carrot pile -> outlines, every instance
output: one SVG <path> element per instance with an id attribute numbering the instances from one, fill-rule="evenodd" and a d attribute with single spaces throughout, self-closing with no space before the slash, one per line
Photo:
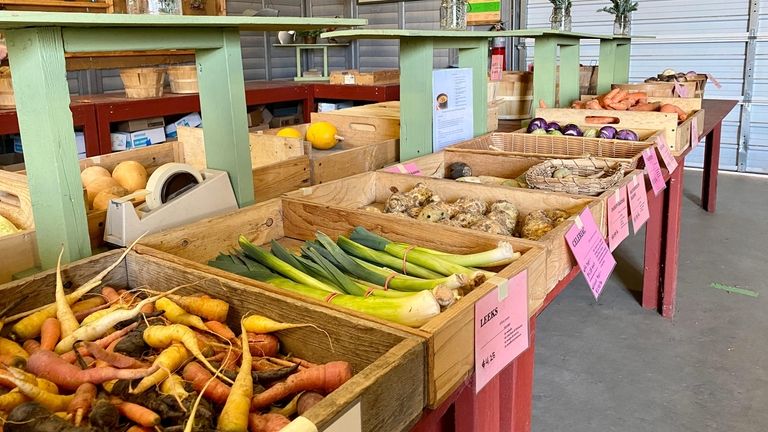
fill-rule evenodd
<path id="1" fill-rule="evenodd" d="M 673 113 L 677 115 L 680 122 L 687 120 L 687 113 L 679 107 L 673 104 L 664 104 L 656 102 L 649 102 L 645 92 L 629 92 L 623 89 L 616 88 L 607 93 L 589 101 L 575 101 L 571 104 L 571 108 L 580 109 L 603 110 L 637 111 L 654 112 Z"/>
<path id="2" fill-rule="evenodd" d="M 340 361 L 318 364 L 279 353 L 279 339 L 273 333 L 307 325 L 279 323 L 265 317 L 251 314 L 240 322 L 239 336 L 226 323 L 229 306 L 226 302 L 203 295 L 184 296 L 174 293 L 179 287 L 164 292 L 119 290 L 101 286 L 100 295 L 81 299 L 89 292 L 78 288 L 65 296 L 58 268 L 54 304 L 0 321 L 9 323 L 0 339 L 0 432 L 55 431 L 82 432 L 110 431 L 126 432 L 158 431 L 177 432 L 197 431 L 266 432 L 280 431 L 296 415 L 300 415 L 352 377 L 350 363 Z M 98 288 L 107 272 L 102 272 L 83 287 Z"/>

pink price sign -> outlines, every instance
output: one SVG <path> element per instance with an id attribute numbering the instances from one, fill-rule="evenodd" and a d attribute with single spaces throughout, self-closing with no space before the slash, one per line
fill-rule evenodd
<path id="1" fill-rule="evenodd" d="M 510 279 L 502 281 L 496 288 L 486 295 L 475 304 L 475 388 L 476 394 L 503 369 L 529 347 L 529 332 L 527 282 L 527 272 L 523 271 Z"/>
<path id="2" fill-rule="evenodd" d="M 714 84 L 717 89 L 723 88 L 722 87 L 722 86 L 718 80 L 712 75 L 708 73 L 706 75 L 708 79 L 709 80 Z"/>
<path id="3" fill-rule="evenodd" d="M 492 55 L 491 62 L 490 73 L 490 77 L 491 81 L 501 81 L 502 77 L 503 55 Z"/>
<path id="4" fill-rule="evenodd" d="M 650 217 L 648 207 L 647 194 L 644 177 L 641 173 L 634 176 L 632 180 L 627 186 L 627 190 L 634 235 L 638 232 L 642 226 Z"/>
<path id="5" fill-rule="evenodd" d="M 658 158 L 657 159 L 656 153 L 653 147 L 650 147 L 643 151 L 642 153 L 645 163 L 645 169 L 648 174 L 655 196 L 665 189 L 666 185 Z"/>
<path id="6" fill-rule="evenodd" d="M 678 164 L 675 158 L 672 154 L 669 148 L 663 135 L 659 135 L 656 142 L 658 150 L 662 160 L 670 173 L 673 173 L 678 166 Z"/>
<path id="7" fill-rule="evenodd" d="M 414 163 L 405 163 L 403 164 L 397 164 L 390 167 L 384 169 L 383 171 L 398 174 L 407 174 L 419 176 L 422 174 L 418 166 Z"/>
<path id="8" fill-rule="evenodd" d="M 700 140 L 700 137 L 698 133 L 698 119 L 694 117 L 694 118 L 691 119 L 691 144 L 692 150 L 696 148 L 699 144 Z"/>
<path id="9" fill-rule="evenodd" d="M 567 231 L 565 238 L 596 300 L 597 300 L 616 264 L 610 250 L 598 228 L 589 209 L 585 208 L 577 218 L 573 226 Z"/>
<path id="10" fill-rule="evenodd" d="M 629 223 L 627 197 L 627 187 L 621 187 L 608 197 L 607 201 L 608 211 L 608 230 L 609 234 L 608 238 L 611 251 L 615 250 L 621 242 L 629 236 Z"/>

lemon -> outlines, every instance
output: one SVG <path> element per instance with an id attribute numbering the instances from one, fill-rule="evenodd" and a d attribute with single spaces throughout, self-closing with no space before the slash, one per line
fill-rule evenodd
<path id="1" fill-rule="evenodd" d="M 304 139 L 303 138 L 303 134 L 298 130 L 294 128 L 288 127 L 286 127 L 277 132 L 277 136 L 283 137 Z"/>
<path id="2" fill-rule="evenodd" d="M 307 130 L 306 138 L 312 145 L 316 149 L 324 150 L 329 149 L 335 146 L 337 142 L 337 130 L 335 126 L 327 122 L 322 121 L 310 124 Z"/>

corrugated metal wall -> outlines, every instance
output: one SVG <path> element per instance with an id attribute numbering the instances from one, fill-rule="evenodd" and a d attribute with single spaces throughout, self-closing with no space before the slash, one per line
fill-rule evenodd
<path id="1" fill-rule="evenodd" d="M 639 10 L 633 14 L 632 31 L 634 35 L 656 36 L 655 39 L 633 41 L 630 76 L 631 82 L 639 82 L 668 68 L 686 72 L 692 70 L 711 73 L 721 82 L 722 88 L 718 90 L 709 83 L 706 94 L 708 98 L 743 100 L 745 53 L 750 2 L 746 0 L 646 0 L 639 3 Z M 604 0 L 573 2 L 573 31 L 603 34 L 612 32 L 612 15 L 595 11 L 609 3 Z M 749 171 L 768 172 L 768 138 L 760 139 L 761 132 L 765 132 L 768 106 L 754 106 L 751 127 L 753 137 L 747 167 Z M 737 153 L 741 110 L 738 106 L 724 121 L 722 135 L 721 169 L 737 170 Z M 552 4 L 547 0 L 528 0 L 528 28 L 548 27 Z M 762 80 L 758 79 L 755 89 L 768 102 L 766 48 L 758 43 L 758 48 L 762 53 L 762 64 L 758 62 L 757 77 L 762 67 Z M 586 40 L 582 45 L 582 58 L 584 63 L 597 60 L 598 44 Z M 700 166 L 703 162 L 703 145 L 686 160 L 690 166 Z M 528 62 L 532 59 L 533 48 L 528 48 L 527 53 Z"/>

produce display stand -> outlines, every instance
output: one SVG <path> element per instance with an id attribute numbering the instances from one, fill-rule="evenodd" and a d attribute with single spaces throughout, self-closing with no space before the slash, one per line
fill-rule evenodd
<path id="1" fill-rule="evenodd" d="M 424 340 L 389 327 L 259 289 L 150 256 L 131 251 L 123 262 L 105 277 L 104 284 L 117 289 L 134 289 L 146 286 L 162 292 L 186 284 L 178 293 L 182 295 L 205 293 L 214 298 L 225 300 L 230 305 L 227 325 L 236 329 L 242 316 L 256 313 L 280 322 L 303 323 L 312 325 L 280 333 L 280 342 L 286 352 L 319 363 L 340 360 L 350 362 L 354 372 L 352 378 L 302 416 L 315 428 L 299 421 L 290 427 L 300 431 L 325 430 L 349 409 L 359 404 L 361 411 L 360 431 L 385 432 L 402 430 L 414 422 L 424 404 L 424 371 L 425 353 Z M 28 310 L 54 302 L 55 271 L 50 270 L 34 276 L 0 286 L 0 293 L 8 304 L 25 297 L 10 313 Z M 63 283 L 79 286 L 117 260 L 123 249 L 94 256 L 62 267 Z"/>
<path id="2" fill-rule="evenodd" d="M 366 20 L 348 19 L 123 15 L 66 13 L 4 12 L 0 13 L 0 28 L 5 33 L 13 76 L 20 130 L 23 140 L 30 143 L 26 160 L 41 266 L 45 269 L 55 266 L 58 250 L 64 245 L 63 262 L 69 262 L 89 256 L 91 251 L 74 140 L 72 119 L 68 112 L 70 100 L 66 79 L 65 52 L 97 52 L 129 50 L 195 49 L 198 71 L 201 111 L 206 120 L 206 140 L 208 167 L 228 171 L 238 203 L 242 206 L 253 202 L 253 186 L 248 147 L 245 93 L 239 31 L 274 31 L 288 29 L 300 30 L 317 28 L 364 25 Z"/>
<path id="3" fill-rule="evenodd" d="M 401 112 L 401 161 L 432 153 L 432 129 L 424 126 L 432 123 L 432 86 L 433 50 L 441 48 L 459 48 L 459 67 L 473 68 L 473 113 L 474 135 L 479 136 L 487 131 L 487 40 L 496 37 L 530 37 L 536 40 L 534 79 L 534 103 L 542 100 L 549 106 L 555 106 L 555 96 L 558 47 L 560 55 L 560 100 L 574 100 L 579 98 L 579 44 L 582 39 L 598 39 L 607 43 L 601 45 L 601 61 L 612 82 L 626 82 L 628 78 L 630 38 L 533 29 L 492 32 L 475 31 L 385 30 L 370 30 L 364 29 L 335 31 L 322 34 L 323 38 L 351 39 L 396 39 L 400 41 L 399 57 L 403 108 Z"/>

